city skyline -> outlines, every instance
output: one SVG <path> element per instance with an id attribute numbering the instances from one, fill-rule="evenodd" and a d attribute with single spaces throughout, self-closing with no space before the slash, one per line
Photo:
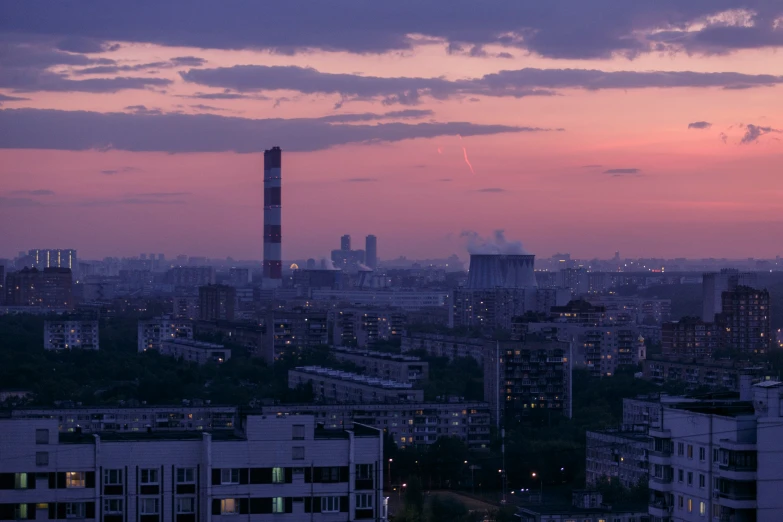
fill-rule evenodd
<path id="1" fill-rule="evenodd" d="M 541 259 L 562 250 L 580 258 L 608 258 L 618 249 L 624 257 L 773 258 L 782 252 L 771 238 L 783 235 L 778 167 L 783 156 L 783 63 L 775 54 L 783 44 L 783 8 L 758 1 L 667 3 L 657 8 L 606 0 L 586 6 L 566 0 L 563 11 L 488 3 L 477 17 L 467 3 L 444 9 L 434 3 L 363 6 L 348 1 L 326 8 L 298 9 L 295 2 L 271 12 L 247 3 L 228 11 L 169 3 L 170 18 L 155 14 L 155 7 L 95 4 L 90 15 L 70 4 L 30 3 L 0 6 L 4 53 L 0 57 L 0 227 L 7 256 L 34 248 L 76 248 L 84 259 L 158 252 L 261 260 L 263 244 L 263 150 L 279 145 L 285 153 L 283 260 L 329 256 L 342 234 L 378 236 L 380 259 L 466 256 L 465 230 L 488 236 L 498 228 Z M 347 24 L 340 9 L 350 10 L 359 22 Z"/>

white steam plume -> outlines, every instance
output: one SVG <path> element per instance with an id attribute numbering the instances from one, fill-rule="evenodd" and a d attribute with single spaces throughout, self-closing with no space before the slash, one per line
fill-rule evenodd
<path id="1" fill-rule="evenodd" d="M 491 254 L 522 255 L 527 254 L 520 241 L 508 241 L 505 236 L 504 230 L 500 229 L 494 231 L 493 236 L 489 238 L 485 238 L 475 231 L 463 231 L 460 235 L 461 238 L 465 238 L 467 242 L 467 249 L 470 254 Z"/>
<path id="2" fill-rule="evenodd" d="M 320 262 L 321 268 L 323 270 L 337 271 L 341 269 L 337 268 L 334 263 L 330 258 L 322 258 Z"/>

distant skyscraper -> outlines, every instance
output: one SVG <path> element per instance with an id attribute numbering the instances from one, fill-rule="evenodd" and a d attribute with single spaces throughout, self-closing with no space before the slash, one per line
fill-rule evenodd
<path id="1" fill-rule="evenodd" d="M 747 272 L 741 273 L 735 269 L 723 269 L 718 273 L 703 273 L 703 295 L 702 300 L 703 304 L 702 319 L 705 322 L 714 322 L 717 314 L 722 313 L 722 293 L 728 291 L 732 291 L 739 286 L 744 286 L 755 287 L 757 279 L 756 274 Z"/>
<path id="2" fill-rule="evenodd" d="M 351 249 L 351 236 L 347 234 L 341 237 L 341 250 L 346 251 L 350 251 Z"/>
<path id="3" fill-rule="evenodd" d="M 377 269 L 377 239 L 375 235 L 369 235 L 366 237 L 365 260 L 365 264 L 369 267 L 373 269 Z"/>
<path id="4" fill-rule="evenodd" d="M 770 295 L 767 290 L 761 290 L 745 286 L 737 286 L 733 290 L 722 292 L 722 312 L 716 318 L 716 322 L 723 328 L 724 348 L 749 353 L 762 354 L 767 352 L 771 346 Z"/>
<path id="5" fill-rule="evenodd" d="M 25 268 L 20 271 L 9 273 L 6 277 L 6 306 L 33 306 L 56 309 L 69 309 L 73 308 L 72 291 L 72 272 L 69 268 L 52 267 L 46 268 L 42 271 L 35 268 Z"/>
<path id="6" fill-rule="evenodd" d="M 272 285 L 282 285 L 282 256 L 281 241 L 282 237 L 281 226 L 281 165 L 282 151 L 278 146 L 264 152 L 264 248 L 263 279 L 275 282 Z"/>
<path id="7" fill-rule="evenodd" d="M 70 249 L 32 249 L 27 252 L 34 260 L 34 267 L 43 270 L 44 268 L 55 267 L 67 268 L 74 270 L 77 264 L 77 255 L 76 250 Z"/>

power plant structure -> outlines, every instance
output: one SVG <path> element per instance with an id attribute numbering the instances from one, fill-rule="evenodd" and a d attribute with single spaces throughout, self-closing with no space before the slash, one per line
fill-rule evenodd
<path id="1" fill-rule="evenodd" d="M 282 254 L 281 205 L 281 166 L 282 152 L 279 146 L 264 151 L 264 241 L 263 286 L 272 288 L 282 286 Z"/>
<path id="2" fill-rule="evenodd" d="M 510 330 L 513 319 L 530 311 L 549 313 L 552 306 L 561 306 L 566 304 L 570 298 L 569 290 L 557 289 L 539 289 L 534 272 L 535 256 L 527 254 L 471 254 L 468 278 L 466 286 L 453 292 L 449 316 L 450 327 L 466 327 L 492 330 L 497 329 Z"/>
<path id="3" fill-rule="evenodd" d="M 467 284 L 467 288 L 476 289 L 508 288 L 513 289 L 537 288 L 537 283 L 534 271 L 535 255 L 507 254 L 472 254 L 470 258 L 470 265 Z"/>

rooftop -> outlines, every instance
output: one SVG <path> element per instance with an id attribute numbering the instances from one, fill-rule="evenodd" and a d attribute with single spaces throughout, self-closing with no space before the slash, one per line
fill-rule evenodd
<path id="1" fill-rule="evenodd" d="M 304 366 L 297 367 L 293 370 L 323 377 L 353 382 L 370 386 L 387 389 L 398 389 L 403 390 L 412 389 L 412 384 L 364 376 L 359 374 L 315 366 Z"/>
<path id="2" fill-rule="evenodd" d="M 220 344 L 211 343 L 189 339 L 181 338 L 175 338 L 173 339 L 168 339 L 164 341 L 163 340 L 164 344 L 173 344 L 191 347 L 191 348 L 206 349 L 217 349 L 222 350 L 226 348 Z"/>
<path id="3" fill-rule="evenodd" d="M 422 362 L 419 357 L 375 351 L 355 349 L 343 347 L 336 347 L 335 350 L 338 354 L 342 354 L 362 356 L 369 358 L 378 359 L 401 362 Z"/>

